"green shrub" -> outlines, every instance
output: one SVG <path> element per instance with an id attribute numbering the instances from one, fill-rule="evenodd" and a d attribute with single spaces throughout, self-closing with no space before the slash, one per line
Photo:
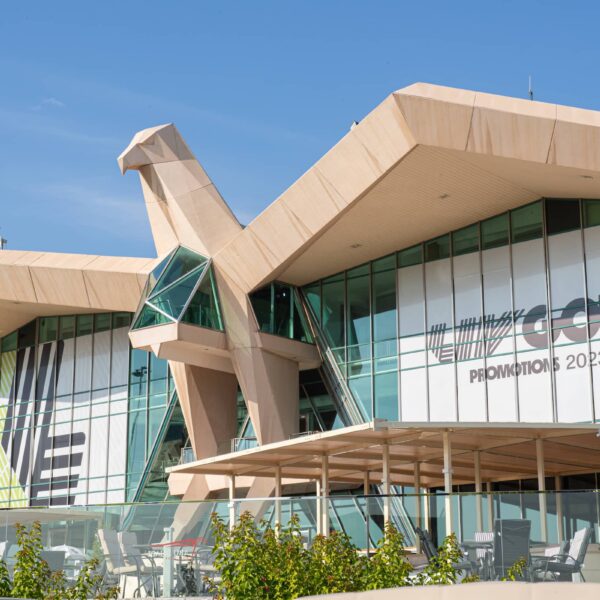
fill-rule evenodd
<path id="1" fill-rule="evenodd" d="M 29 530 L 21 524 L 15 524 L 18 550 L 15 556 L 15 566 L 12 582 L 5 562 L 0 559 L 0 596 L 35 599 L 56 600 L 87 600 L 92 597 L 101 600 L 112 600 L 118 597 L 119 588 L 110 588 L 103 594 L 98 592 L 103 578 L 98 570 L 99 560 L 94 558 L 84 564 L 80 570 L 78 577 L 74 584 L 69 587 L 62 571 L 52 572 L 45 561 L 41 558 L 42 546 L 41 524 L 37 521 L 32 524 Z"/>

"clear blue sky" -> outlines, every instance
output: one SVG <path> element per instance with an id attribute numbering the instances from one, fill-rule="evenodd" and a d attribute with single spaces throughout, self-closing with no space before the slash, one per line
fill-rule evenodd
<path id="1" fill-rule="evenodd" d="M 246 224 L 295 180 L 347 131 L 353 119 L 359 120 L 392 91 L 416 80 L 526 97 L 528 75 L 532 73 L 536 99 L 600 109 L 599 51 L 600 2 L 590 1 L 386 1 L 188 1 L 24 2 L 4 3 L 0 20 L 0 233 L 9 240 L 9 248 L 140 256 L 155 256 L 136 173 L 121 177 L 115 159 L 138 129 L 174 121 L 240 220 Z"/>

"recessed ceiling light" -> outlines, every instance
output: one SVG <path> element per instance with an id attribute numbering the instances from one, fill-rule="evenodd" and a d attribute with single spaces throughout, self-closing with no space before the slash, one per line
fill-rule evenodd
<path id="1" fill-rule="evenodd" d="M 439 196 L 439 199 L 445 199 L 449 197 L 450 195 L 448 193 L 444 193 Z"/>
<path id="2" fill-rule="evenodd" d="M 581 175 L 579 176 L 583 179 L 592 180 L 593 178 L 593 176 L 589 175 Z"/>
<path id="3" fill-rule="evenodd" d="M 356 249 L 363 246 L 359 243 L 355 243 L 350 246 L 351 249 Z"/>

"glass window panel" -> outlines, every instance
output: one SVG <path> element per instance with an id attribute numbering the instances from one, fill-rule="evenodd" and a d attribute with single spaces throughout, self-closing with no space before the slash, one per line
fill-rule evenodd
<path id="1" fill-rule="evenodd" d="M 479 228 L 477 223 L 452 233 L 453 256 L 456 256 L 473 252 L 477 252 L 479 249 Z"/>
<path id="2" fill-rule="evenodd" d="M 205 274 L 186 311 L 182 318 L 182 321 L 200 326 L 217 330 L 223 330 L 223 325 L 220 312 L 217 289 L 212 270 Z"/>
<path id="3" fill-rule="evenodd" d="M 130 379 L 129 381 L 130 389 L 129 393 L 130 397 L 139 396 L 146 396 L 147 391 L 148 369 L 148 361 L 149 353 L 145 351 L 137 349 L 131 349 L 130 368 Z"/>
<path id="4" fill-rule="evenodd" d="M 94 331 L 97 332 L 108 331 L 111 327 L 111 313 L 103 313 L 94 315 Z"/>
<path id="5" fill-rule="evenodd" d="M 542 201 L 539 201 L 511 211 L 511 238 L 513 243 L 523 242 L 541 237 L 543 232 L 542 215 Z"/>
<path id="6" fill-rule="evenodd" d="M 356 361 L 369 359 L 371 354 L 370 350 L 371 334 L 371 321 L 370 292 L 369 288 L 370 280 L 368 274 L 352 277 L 351 273 L 356 273 L 356 269 L 348 272 L 347 289 L 347 344 L 349 353 L 348 361 Z"/>
<path id="7" fill-rule="evenodd" d="M 344 281 L 337 279 L 327 279 L 323 281 L 322 290 L 322 300 L 323 304 L 322 317 L 322 328 L 331 346 L 334 348 L 345 346 L 344 325 L 345 306 L 344 295 Z"/>
<path id="8" fill-rule="evenodd" d="M 370 265 L 367 263 L 354 268 L 346 272 L 347 278 L 357 277 L 364 275 L 368 275 L 370 271 Z"/>
<path id="9" fill-rule="evenodd" d="M 56 340 L 57 339 L 58 321 L 58 317 L 42 317 L 39 321 L 39 343 L 43 343 Z"/>
<path id="10" fill-rule="evenodd" d="M 150 305 L 144 305 L 134 325 L 133 329 L 140 329 L 173 322 L 171 319 L 155 310 Z"/>
<path id="11" fill-rule="evenodd" d="M 290 287 L 275 282 L 274 287 L 274 308 L 275 312 L 274 317 L 274 334 L 286 337 L 292 337 L 292 293 Z"/>
<path id="12" fill-rule="evenodd" d="M 155 287 L 156 283 L 173 254 L 171 251 L 165 258 L 161 260 L 159 264 L 153 269 L 149 276 L 148 283 L 150 288 Z"/>
<path id="13" fill-rule="evenodd" d="M 396 421 L 398 420 L 398 393 L 397 372 L 390 372 L 376 375 L 374 380 L 375 396 L 375 417 Z"/>
<path id="14" fill-rule="evenodd" d="M 348 384 L 351 391 L 356 401 L 362 409 L 364 418 L 371 420 L 373 416 L 372 405 L 372 399 L 371 384 L 372 380 L 370 376 L 363 376 L 349 379 Z"/>
<path id="15" fill-rule="evenodd" d="M 18 331 L 18 347 L 21 348 L 29 347 L 35 345 L 36 341 L 36 322 L 35 320 L 22 327 Z"/>
<path id="16" fill-rule="evenodd" d="M 273 328 L 271 321 L 272 313 L 272 298 L 273 288 L 271 284 L 253 292 L 250 296 L 250 298 L 257 321 L 260 330 L 268 333 L 272 332 Z"/>
<path id="17" fill-rule="evenodd" d="M 81 336 L 91 334 L 93 330 L 93 315 L 78 315 L 77 318 L 77 326 L 76 330 L 77 336 Z"/>
<path id="18" fill-rule="evenodd" d="M 305 324 L 304 314 L 301 309 L 297 304 L 297 296 L 293 295 L 293 302 L 294 306 L 293 313 L 293 339 L 307 343 L 314 343 L 308 327 L 306 323 Z"/>
<path id="19" fill-rule="evenodd" d="M 3 353 L 4 352 L 12 351 L 17 349 L 17 335 L 19 332 L 15 331 L 2 339 L 1 349 Z"/>
<path id="20" fill-rule="evenodd" d="M 489 249 L 507 245 L 509 242 L 509 213 L 504 213 L 495 217 L 494 217 L 481 222 L 481 237 L 482 249 Z"/>
<path id="21" fill-rule="evenodd" d="M 131 313 L 125 312 L 121 312 L 117 313 L 113 313 L 112 318 L 112 327 L 115 329 L 123 327 L 129 326 L 131 322 Z"/>
<path id="22" fill-rule="evenodd" d="M 396 270 L 373 273 L 373 319 L 374 341 L 391 340 L 397 337 L 396 283 Z"/>
<path id="23" fill-rule="evenodd" d="M 547 199 L 545 203 L 546 207 L 546 227 L 548 235 L 556 234 L 581 228 L 580 209 L 579 200 L 565 199 Z"/>
<path id="24" fill-rule="evenodd" d="M 401 251 L 397 255 L 398 267 L 408 267 L 414 265 L 419 264 L 423 262 L 423 248 L 421 244 L 409 248 Z"/>
<path id="25" fill-rule="evenodd" d="M 379 272 L 391 270 L 396 270 L 396 255 L 392 254 L 372 262 L 372 272 Z"/>
<path id="26" fill-rule="evenodd" d="M 132 498 L 139 482 L 145 465 L 146 435 L 146 415 L 145 411 L 132 411 L 129 415 L 128 454 L 128 471 L 127 475 L 128 499 Z"/>
<path id="27" fill-rule="evenodd" d="M 64 317 L 60 317 L 59 324 L 59 339 L 69 339 L 75 337 L 75 316 L 66 316 Z"/>
<path id="28" fill-rule="evenodd" d="M 170 263 L 161 276 L 158 282 L 152 291 L 151 296 L 170 285 L 195 269 L 206 263 L 207 259 L 204 257 L 183 247 L 180 247 Z"/>
<path id="29" fill-rule="evenodd" d="M 305 287 L 303 291 L 314 316 L 319 324 L 321 320 L 321 287 L 320 283 L 316 283 Z"/>
<path id="30" fill-rule="evenodd" d="M 166 393 L 167 389 L 167 376 L 168 364 L 166 360 L 158 358 L 152 353 L 150 353 L 150 394 L 153 395 Z"/>
<path id="31" fill-rule="evenodd" d="M 584 227 L 592 227 L 600 225 L 600 200 L 583 200 L 583 211 Z"/>
<path id="32" fill-rule="evenodd" d="M 177 282 L 177 284 L 165 290 L 159 294 L 151 297 L 146 302 L 164 312 L 176 319 L 180 317 L 182 311 L 191 295 L 201 272 L 194 271 Z"/>
<path id="33" fill-rule="evenodd" d="M 429 241 L 425 243 L 425 262 L 429 262 L 449 257 L 450 253 L 450 236 L 447 234 Z"/>

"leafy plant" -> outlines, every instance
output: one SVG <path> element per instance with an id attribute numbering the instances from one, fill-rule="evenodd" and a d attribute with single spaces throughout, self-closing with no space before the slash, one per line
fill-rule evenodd
<path id="1" fill-rule="evenodd" d="M 386 523 L 384 530 L 384 536 L 379 540 L 377 550 L 369 562 L 365 573 L 364 590 L 371 590 L 412 585 L 409 577 L 414 568 L 406 557 L 403 535 L 390 523 Z"/>
<path id="2" fill-rule="evenodd" d="M 527 567 L 527 562 L 526 558 L 522 557 L 515 562 L 512 566 L 507 569 L 506 576 L 502 578 L 502 581 L 515 581 L 523 579 L 524 573 Z"/>
<path id="3" fill-rule="evenodd" d="M 12 582 L 5 562 L 0 560 L 0 596 L 53 600 L 86 600 L 92 597 L 102 600 L 112 600 L 118 597 L 119 588 L 111 588 L 102 593 L 98 592 L 102 582 L 102 576 L 98 569 L 100 563 L 98 559 L 94 558 L 84 564 L 81 568 L 77 579 L 73 585 L 68 584 L 62 571 L 52 572 L 46 562 L 41 558 L 42 547 L 42 535 L 40 522 L 35 521 L 29 529 L 20 524 L 16 524 L 17 543 L 19 547 L 15 557 L 15 568 Z"/>
<path id="4" fill-rule="evenodd" d="M 429 562 L 423 571 L 418 575 L 417 580 L 418 584 L 425 585 L 446 585 L 456 583 L 458 578 L 462 572 L 457 566 L 458 562 L 462 559 L 462 553 L 455 534 L 453 533 L 444 539 L 437 553 Z"/>

